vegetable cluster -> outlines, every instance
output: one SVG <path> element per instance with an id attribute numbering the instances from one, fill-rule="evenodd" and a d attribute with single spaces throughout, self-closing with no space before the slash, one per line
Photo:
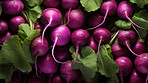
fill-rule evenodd
<path id="1" fill-rule="evenodd" d="M 144 1 L 136 0 L 2 0 L 0 3 L 0 81 L 7 83 L 97 83 L 101 82 L 108 83 L 148 83 L 148 16 L 148 0 L 142 0 Z"/>

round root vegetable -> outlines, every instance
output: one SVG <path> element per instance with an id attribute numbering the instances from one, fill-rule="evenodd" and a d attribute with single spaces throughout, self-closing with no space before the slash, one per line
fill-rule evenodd
<path id="1" fill-rule="evenodd" d="M 67 62 L 63 63 L 60 69 L 60 71 L 62 78 L 67 82 L 65 83 L 70 83 L 74 80 L 75 80 L 79 77 L 80 73 L 80 71 L 75 69 L 73 69 L 71 63 L 73 62 L 69 61 L 65 61 Z"/>
<path id="2" fill-rule="evenodd" d="M 141 54 L 146 52 L 147 50 L 146 51 L 146 46 L 143 42 L 139 40 L 139 41 L 136 42 L 133 48 L 133 51 L 137 54 Z"/>
<path id="3" fill-rule="evenodd" d="M 58 61 L 62 61 L 63 62 L 67 60 L 71 59 L 71 53 L 69 51 L 69 46 L 65 45 L 67 46 L 59 46 L 55 48 L 55 57 Z"/>
<path id="4" fill-rule="evenodd" d="M 2 6 L 3 10 L 4 13 L 10 15 L 16 15 L 20 13 L 24 8 L 24 5 L 22 1 L 20 0 L 6 0 L 2 2 Z"/>
<path id="5" fill-rule="evenodd" d="M 136 33 L 132 30 L 120 30 L 117 37 L 118 37 L 118 40 L 121 45 L 126 45 L 127 47 L 134 55 L 138 56 L 139 55 L 132 51 L 131 47 L 130 49 L 130 44 L 133 44 L 136 40 Z"/>
<path id="6" fill-rule="evenodd" d="M 81 10 L 77 9 L 72 10 L 68 15 L 68 13 L 67 11 L 65 18 L 66 16 L 66 20 L 68 23 L 69 24 L 67 24 L 70 28 L 75 29 L 79 28 L 83 26 L 85 22 L 85 18 L 84 15 Z M 69 20 L 69 22 L 67 21 Z M 68 18 L 69 18 L 69 19 L 68 19 Z"/>
<path id="7" fill-rule="evenodd" d="M 133 12 L 132 9 L 132 8 L 127 1 L 122 1 L 119 5 L 117 9 L 117 13 L 120 18 L 127 19 L 131 22 L 133 27 L 136 31 L 138 34 L 139 34 L 136 29 L 133 25 L 137 26 L 139 28 L 143 29 L 143 28 L 134 23 L 129 17 L 131 17 Z"/>
<path id="8" fill-rule="evenodd" d="M 81 29 L 78 29 L 74 31 L 71 36 L 71 40 L 76 46 L 76 54 L 74 60 L 75 62 L 80 63 L 82 62 L 77 61 L 76 58 L 78 54 L 79 49 L 79 45 L 80 46 L 87 44 L 89 42 L 90 36 L 89 32 L 85 30 Z"/>
<path id="9" fill-rule="evenodd" d="M 16 17 L 11 18 L 9 23 L 10 29 L 12 32 L 16 33 L 18 29 L 18 26 L 23 23 L 25 23 L 25 21 L 23 17 L 19 16 L 14 16 Z"/>
<path id="10" fill-rule="evenodd" d="M 4 36 L 7 32 L 8 30 L 8 23 L 4 20 L 0 20 L 0 37 Z"/>
<path id="11" fill-rule="evenodd" d="M 56 75 L 52 78 L 51 83 L 65 83 L 65 82 L 60 75 Z"/>
<path id="12" fill-rule="evenodd" d="M 122 46 L 118 43 L 114 43 L 111 48 L 112 52 L 114 57 L 117 58 L 121 56 L 128 55 L 128 49 Z"/>
<path id="13" fill-rule="evenodd" d="M 43 25 L 38 21 L 34 26 L 35 31 L 36 29 L 40 29 L 40 34 L 42 34 L 43 30 Z"/>
<path id="14" fill-rule="evenodd" d="M 29 72 L 29 76 L 28 74 L 27 77 L 26 81 L 28 81 L 24 83 L 48 83 L 48 80 L 47 75 L 43 74 L 39 75 L 41 76 L 39 77 L 38 78 L 33 70 L 30 74 Z"/>
<path id="15" fill-rule="evenodd" d="M 58 7 L 60 4 L 60 0 L 43 0 L 43 5 L 47 7 Z"/>
<path id="16" fill-rule="evenodd" d="M 13 35 L 9 32 L 8 32 L 2 37 L 0 37 L 0 44 L 2 45 L 4 42 L 6 40 Z"/>
<path id="17" fill-rule="evenodd" d="M 8 83 L 20 83 L 21 82 L 21 78 L 20 71 L 18 72 L 19 71 L 14 71 L 11 78 L 11 82 Z"/>
<path id="18" fill-rule="evenodd" d="M 69 9 L 68 14 L 68 18 L 67 25 L 69 22 L 69 15 L 72 8 L 76 8 L 78 6 L 79 2 L 79 0 L 62 0 L 61 4 L 64 9 Z"/>
<path id="19" fill-rule="evenodd" d="M 89 42 L 88 45 L 90 47 L 96 52 L 97 52 L 97 43 L 95 42 L 93 37 L 91 37 Z"/>
<path id="20" fill-rule="evenodd" d="M 54 8 L 48 8 L 44 10 L 43 10 L 41 18 L 41 22 L 46 26 L 43 31 L 42 36 L 42 45 L 43 43 L 44 34 L 47 28 L 50 27 L 54 27 L 60 24 L 62 20 L 62 15 L 60 11 L 58 9 Z"/>
<path id="21" fill-rule="evenodd" d="M 90 27 L 94 27 L 98 25 L 103 21 L 103 16 L 98 12 L 93 12 L 95 13 L 91 13 L 88 17 L 88 24 Z M 104 25 L 103 23 L 102 27 Z M 100 25 L 100 26 L 101 26 L 102 25 Z"/>
<path id="22" fill-rule="evenodd" d="M 120 57 L 118 57 L 115 61 L 117 65 L 118 63 L 119 69 L 119 70 L 121 81 L 123 83 L 123 76 L 127 76 L 132 70 L 132 66 L 133 68 L 131 60 L 129 58 L 122 56 Z"/>
<path id="23" fill-rule="evenodd" d="M 51 55 L 52 54 L 47 54 L 46 56 L 42 56 L 38 58 L 38 66 L 41 72 L 42 71 L 44 73 L 48 74 L 52 74 L 57 72 L 58 68 L 58 65 L 54 60 Z"/>
<path id="24" fill-rule="evenodd" d="M 98 28 L 93 32 L 93 36 L 96 41 L 99 42 L 98 47 L 98 55 L 102 64 L 103 68 L 104 66 L 104 65 L 100 55 L 100 51 L 99 50 L 101 43 L 108 43 L 110 41 L 111 37 L 111 33 L 109 32 L 110 31 L 105 28 Z"/>
<path id="25" fill-rule="evenodd" d="M 135 70 L 137 69 L 133 69 L 131 74 L 128 80 L 128 83 L 144 83 L 145 81 L 145 75 L 137 71 Z"/>
<path id="26" fill-rule="evenodd" d="M 138 56 L 142 56 L 140 57 L 136 57 L 135 61 L 134 62 L 136 70 L 137 70 L 141 73 L 143 74 L 147 74 L 147 77 L 145 83 L 147 83 L 148 81 L 148 53 L 143 53 Z"/>
<path id="27" fill-rule="evenodd" d="M 107 15 L 109 16 L 113 15 L 116 11 L 117 9 L 117 5 L 116 1 L 112 0 L 109 0 L 104 2 L 101 4 L 100 10 L 102 14 L 105 14 L 103 21 L 98 25 L 92 28 L 86 29 L 89 30 L 94 29 L 102 25 L 102 23 L 103 25 L 106 19 Z"/>
<path id="28" fill-rule="evenodd" d="M 69 43 L 71 35 L 71 33 L 68 27 L 64 25 L 61 25 L 51 30 L 50 34 L 50 38 L 52 42 L 54 42 L 52 49 L 52 56 L 54 60 L 58 63 L 63 63 L 61 62 L 56 60 L 55 56 L 54 55 L 54 49 L 56 45 L 59 46 L 63 46 Z"/>
<path id="29" fill-rule="evenodd" d="M 49 45 L 48 46 L 48 42 L 46 38 L 43 39 L 43 46 L 42 44 L 42 40 L 41 36 L 36 38 L 32 41 L 31 46 L 31 52 L 34 56 L 35 54 L 35 67 L 37 76 L 38 76 L 37 69 L 37 60 L 38 56 L 45 56 L 43 55 L 47 54 Z"/>

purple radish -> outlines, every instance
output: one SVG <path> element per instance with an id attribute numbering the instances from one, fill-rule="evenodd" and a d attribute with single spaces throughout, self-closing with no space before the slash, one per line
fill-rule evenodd
<path id="1" fill-rule="evenodd" d="M 97 43 L 95 42 L 93 37 L 91 37 L 89 42 L 88 45 L 90 47 L 96 52 L 97 52 Z"/>
<path id="2" fill-rule="evenodd" d="M 34 26 L 35 31 L 36 29 L 40 29 L 40 33 L 42 34 L 43 30 L 43 25 L 38 21 Z"/>
<path id="3" fill-rule="evenodd" d="M 131 74 L 128 80 L 128 83 L 144 83 L 145 81 L 145 75 L 137 71 L 135 70 L 137 69 L 133 69 Z"/>
<path id="4" fill-rule="evenodd" d="M 119 70 L 121 81 L 123 83 L 123 76 L 127 76 L 129 74 L 131 74 L 129 73 L 133 70 L 132 69 L 133 66 L 131 61 L 128 57 L 122 56 L 120 57 L 118 57 L 115 61 L 117 65 L 118 63 L 119 69 Z"/>
<path id="5" fill-rule="evenodd" d="M 102 23 L 103 25 L 106 19 L 107 15 L 109 16 L 113 15 L 116 11 L 117 9 L 117 5 L 116 1 L 112 0 L 108 0 L 108 1 L 103 2 L 101 5 L 100 9 L 101 13 L 105 15 L 103 21 L 99 24 L 96 26 L 92 28 L 86 29 L 89 30 L 94 29 L 102 25 Z"/>
<path id="6" fill-rule="evenodd" d="M 75 80 L 79 77 L 80 73 L 80 71 L 71 67 L 73 66 L 71 65 L 72 63 L 72 61 L 65 61 L 67 62 L 63 63 L 60 69 L 60 71 L 62 78 L 67 82 L 65 83 L 70 83 L 74 80 Z"/>
<path id="7" fill-rule="evenodd" d="M 60 4 L 60 0 L 43 0 L 43 5 L 47 7 L 58 7 Z"/>
<path id="8" fill-rule="evenodd" d="M 2 37 L 0 37 L 0 44 L 2 45 L 5 41 L 6 40 L 13 35 L 9 32 L 8 32 Z"/>
<path id="9" fill-rule="evenodd" d="M 96 13 L 91 13 L 88 18 L 88 24 L 90 27 L 94 27 L 98 25 L 103 21 L 103 16 L 101 16 L 99 12 L 94 12 Z M 103 23 L 102 27 L 104 25 Z M 100 26 L 101 26 L 102 25 L 100 25 Z"/>
<path id="10" fill-rule="evenodd" d="M 60 24 L 62 20 L 62 15 L 60 11 L 58 9 L 54 8 L 48 8 L 44 10 L 43 10 L 41 18 L 41 22 L 46 26 L 43 31 L 42 36 L 42 45 L 43 43 L 44 34 L 47 28 L 50 27 L 54 27 Z"/>
<path id="11" fill-rule="evenodd" d="M 55 56 L 54 55 L 54 49 L 56 45 L 59 46 L 63 46 L 69 43 L 71 35 L 71 33 L 68 27 L 64 25 L 61 25 L 55 28 L 50 31 L 50 38 L 52 42 L 54 42 L 52 49 L 52 56 L 54 60 L 58 63 L 63 63 L 61 62 L 56 60 Z"/>
<path id="12" fill-rule="evenodd" d="M 137 54 L 141 54 L 146 52 L 147 50 L 146 45 L 141 41 L 137 41 L 134 46 L 133 49 L 133 51 Z"/>
<path id="13" fill-rule="evenodd" d="M 133 44 L 136 40 L 136 33 L 132 30 L 120 30 L 117 37 L 120 44 L 122 45 L 126 45 L 129 50 L 135 55 L 138 56 L 138 54 L 134 53 L 130 47 L 130 44 Z"/>
<path id="14" fill-rule="evenodd" d="M 12 32 L 16 33 L 18 29 L 18 26 L 23 23 L 25 23 L 25 21 L 23 17 L 19 16 L 14 16 L 16 17 L 11 18 L 9 23 L 10 29 Z"/>
<path id="15" fill-rule="evenodd" d="M 136 57 L 135 61 L 134 62 L 136 70 L 137 70 L 141 73 L 143 74 L 147 74 L 147 77 L 145 83 L 147 83 L 148 81 L 148 53 L 143 53 L 138 56 L 142 56 L 140 57 Z"/>
<path id="16" fill-rule="evenodd" d="M 75 62 L 80 63 L 82 62 L 77 61 L 76 58 L 78 54 L 79 49 L 79 45 L 80 46 L 87 44 L 89 42 L 90 36 L 89 32 L 85 30 L 81 29 L 78 29 L 74 31 L 71 36 L 71 40 L 76 46 L 76 54 L 74 60 Z"/>
<path id="17" fill-rule="evenodd" d="M 61 4 L 64 9 L 69 9 L 68 14 L 68 18 L 67 25 L 69 22 L 69 15 L 72 8 L 76 8 L 78 5 L 80 1 L 78 0 L 62 0 Z"/>
<path id="18" fill-rule="evenodd" d="M 31 52 L 34 56 L 35 54 L 35 67 L 37 76 L 38 76 L 37 69 L 37 60 L 38 56 L 45 56 L 43 55 L 47 54 L 49 45 L 48 46 L 48 42 L 46 38 L 43 39 L 43 46 L 42 44 L 42 40 L 41 36 L 36 38 L 32 41 L 31 46 Z"/>
<path id="19" fill-rule="evenodd" d="M 69 51 L 69 46 L 65 45 L 67 46 L 59 46 L 55 48 L 55 57 L 58 61 L 62 61 L 63 62 L 67 60 L 71 59 L 71 53 Z"/>
<path id="20" fill-rule="evenodd" d="M 0 20 L 0 37 L 4 36 L 7 32 L 8 30 L 8 23 L 4 20 Z"/>
<path id="21" fill-rule="evenodd" d="M 65 83 L 65 82 L 60 75 L 56 75 L 52 78 L 51 83 Z M 50 83 L 50 82 L 49 81 L 49 83 Z"/>
<path id="22" fill-rule="evenodd" d="M 24 5 L 22 1 L 20 0 L 6 0 L 2 2 L 2 6 L 3 10 L 4 13 L 10 15 L 16 15 L 20 13 L 24 8 Z"/>
<path id="23" fill-rule="evenodd" d="M 78 9 L 76 9 L 72 10 L 69 14 L 67 11 L 65 18 L 66 16 L 66 20 L 68 23 L 69 24 L 67 24 L 70 28 L 75 29 L 79 28 L 83 26 L 85 22 L 85 18 L 83 12 L 82 11 Z M 68 18 L 69 18 L 69 19 L 68 20 Z M 79 18 L 79 19 L 78 20 L 78 18 Z M 68 22 L 68 21 L 69 21 L 70 22 Z"/>
<path id="24" fill-rule="evenodd" d="M 117 57 L 128 55 L 128 51 L 129 53 L 128 49 L 122 46 L 118 43 L 114 43 L 111 48 L 113 55 L 115 58 L 119 58 Z"/>
<path id="25" fill-rule="evenodd" d="M 28 76 L 27 74 L 27 80 L 25 81 L 28 81 L 24 83 L 48 83 L 48 79 L 46 74 L 41 74 L 40 77 L 37 77 L 34 71 L 31 72 L 31 74 L 30 72 Z"/>
<path id="26" fill-rule="evenodd" d="M 119 17 L 125 19 L 129 20 L 132 24 L 133 28 L 137 31 L 135 27 L 133 25 L 137 26 L 139 28 L 143 29 L 143 28 L 134 23 L 129 17 L 131 17 L 133 12 L 132 9 L 132 8 L 127 1 L 122 1 L 119 5 L 117 9 L 117 13 Z M 139 34 L 138 31 L 137 33 Z"/>
<path id="27" fill-rule="evenodd" d="M 104 66 L 104 65 L 100 55 L 100 51 L 99 50 L 101 43 L 108 43 L 110 41 L 111 37 L 111 33 L 109 32 L 110 31 L 105 28 L 98 28 L 93 32 L 93 36 L 96 41 L 99 42 L 98 47 L 98 55 L 102 64 L 103 68 Z"/>
<path id="28" fill-rule="evenodd" d="M 38 66 L 41 72 L 48 74 L 52 74 L 57 72 L 58 68 L 58 65 L 54 60 L 51 55 L 52 54 L 48 54 L 45 56 L 40 56 L 38 59 Z"/>
<path id="29" fill-rule="evenodd" d="M 11 78 L 11 82 L 8 83 L 20 83 L 21 82 L 21 78 L 19 74 L 21 74 L 17 71 L 14 71 Z"/>

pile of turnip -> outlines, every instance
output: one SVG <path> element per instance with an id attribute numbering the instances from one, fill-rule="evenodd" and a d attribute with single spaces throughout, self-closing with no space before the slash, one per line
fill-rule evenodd
<path id="1" fill-rule="evenodd" d="M 137 0 L 72 0 L 2 0 L 0 3 L 0 81 L 7 83 L 148 83 L 148 25 L 148 2 L 141 1 L 141 3 Z M 107 57 L 111 59 L 114 66 L 117 65 L 116 69 L 118 70 L 115 74 L 110 75 L 105 71 L 110 70 L 106 66 L 108 61 Z M 85 55 L 85 53 L 88 54 L 90 52 L 96 56 L 96 59 L 90 55 Z M 102 46 L 106 46 L 107 50 L 102 49 Z M 118 25 L 114 22 L 121 21 Z M 102 56 L 106 53 L 108 56 Z M 84 47 L 87 51 L 82 50 Z M 91 77 L 91 81 L 87 80 Z M 91 60 L 93 61 L 87 62 L 87 61 Z M 24 67 L 23 64 L 27 64 Z"/>

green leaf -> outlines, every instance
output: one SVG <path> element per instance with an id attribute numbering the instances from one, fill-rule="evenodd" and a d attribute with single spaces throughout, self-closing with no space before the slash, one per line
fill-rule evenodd
<path id="1" fill-rule="evenodd" d="M 129 0 L 131 1 L 129 2 L 136 3 L 138 7 L 143 8 L 144 6 L 144 5 L 148 4 L 148 0 Z"/>
<path id="2" fill-rule="evenodd" d="M 21 44 L 18 36 L 16 35 L 15 35 L 11 37 L 6 40 L 3 45 L 1 51 L 2 49 L 2 54 L 4 57 L 4 58 L 8 60 L 16 66 L 14 67 L 16 67 L 22 71 L 23 72 L 30 72 L 32 70 L 31 67 L 31 66 L 26 57 L 21 46 Z"/>
<path id="3" fill-rule="evenodd" d="M 148 30 L 148 12 L 147 14 L 146 10 L 143 10 L 139 11 L 137 14 L 136 12 L 132 18 L 133 22 L 134 22 L 138 25 L 146 30 Z"/>
<path id="4" fill-rule="evenodd" d="M 100 48 L 100 55 L 104 65 L 104 67 L 103 67 L 101 62 L 99 58 L 98 59 L 99 73 L 100 71 L 101 75 L 105 75 L 107 77 L 111 77 L 117 73 L 118 73 L 119 69 L 118 65 L 117 65 L 113 59 L 109 56 L 107 49 L 105 45 L 101 45 Z"/>
<path id="5" fill-rule="evenodd" d="M 87 12 L 95 11 L 100 8 L 101 4 L 103 0 L 80 0 L 80 2 Z"/>
<path id="6" fill-rule="evenodd" d="M 32 32 L 29 25 L 27 24 L 20 24 L 19 27 L 18 33 L 19 37 L 22 41 L 28 36 L 32 34 Z"/>
<path id="7" fill-rule="evenodd" d="M 106 83 L 119 83 L 119 78 L 118 80 L 117 75 L 115 75 L 113 76 L 109 78 L 108 78 Z"/>
<path id="8" fill-rule="evenodd" d="M 2 13 L 2 5 L 0 3 L 0 16 Z"/>
<path id="9" fill-rule="evenodd" d="M 85 46 L 80 48 L 80 52 L 77 58 L 78 61 L 82 62 L 82 65 L 81 63 L 77 63 L 74 61 L 72 61 L 72 67 L 76 69 L 79 69 L 81 71 L 82 75 L 84 78 L 88 83 L 91 82 L 91 79 L 94 78 L 98 69 L 97 64 L 97 56 L 94 51 L 93 49 L 88 46 Z M 74 57 L 75 55 L 74 49 L 76 49 L 72 46 L 70 49 L 71 52 L 73 52 L 72 56 Z"/>
<path id="10" fill-rule="evenodd" d="M 39 6 L 43 1 L 44 0 L 25 0 L 28 6 L 29 5 L 31 7 Z"/>
<path id="11" fill-rule="evenodd" d="M 130 29 L 131 27 L 131 22 L 129 21 L 127 22 L 123 20 L 117 20 L 115 23 L 116 26 L 122 29 Z"/>
<path id="12" fill-rule="evenodd" d="M 36 6 L 33 8 L 29 9 L 28 13 L 29 15 L 29 19 L 30 19 L 35 23 L 37 22 L 35 21 L 39 20 L 37 19 L 41 17 L 42 11 L 40 6 Z"/>
<path id="13" fill-rule="evenodd" d="M 39 36 L 40 34 L 40 30 L 38 28 L 37 30 L 33 30 L 31 35 L 30 35 L 24 39 L 23 46 L 22 45 L 23 49 L 23 50 L 27 58 L 27 59 L 30 63 L 34 63 L 34 56 L 32 56 L 30 49 L 30 45 L 33 39 Z"/>

